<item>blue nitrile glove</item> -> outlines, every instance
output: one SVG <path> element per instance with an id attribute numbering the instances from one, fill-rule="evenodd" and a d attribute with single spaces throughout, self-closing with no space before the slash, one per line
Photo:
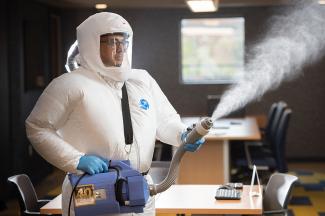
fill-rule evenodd
<path id="1" fill-rule="evenodd" d="M 77 169 L 85 172 L 91 175 L 99 173 L 108 172 L 108 160 L 104 159 L 99 156 L 93 155 L 85 155 L 81 157 L 78 164 Z"/>
<path id="2" fill-rule="evenodd" d="M 198 150 L 205 141 L 205 140 L 206 139 L 202 138 L 198 140 L 195 140 L 197 141 L 193 144 L 187 143 L 184 145 L 184 149 L 187 151 L 194 152 Z M 189 131 L 184 131 L 186 132 L 183 132 L 181 136 L 181 140 L 186 142 L 186 136 L 188 135 Z"/>

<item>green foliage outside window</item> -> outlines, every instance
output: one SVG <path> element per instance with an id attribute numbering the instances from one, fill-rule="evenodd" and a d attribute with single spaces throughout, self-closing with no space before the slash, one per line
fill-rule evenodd
<path id="1" fill-rule="evenodd" d="M 230 83 L 235 82 L 241 78 L 243 72 L 244 62 L 244 18 L 213 18 L 211 19 L 186 19 L 182 20 L 182 79 L 184 83 Z"/>

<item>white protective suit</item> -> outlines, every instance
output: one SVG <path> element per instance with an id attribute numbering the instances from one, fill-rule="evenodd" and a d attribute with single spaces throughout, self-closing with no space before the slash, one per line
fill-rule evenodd
<path id="1" fill-rule="evenodd" d="M 116 14 L 104 12 L 93 15 L 77 27 L 77 37 L 80 55 L 80 67 L 73 72 L 64 74 L 52 81 L 42 94 L 34 108 L 26 121 L 27 135 L 37 152 L 49 162 L 60 169 L 68 172 L 75 173 L 80 157 L 86 154 L 94 154 L 109 159 L 129 159 L 133 168 L 141 172 L 147 171 L 150 167 L 154 149 L 155 140 L 158 139 L 165 143 L 177 146 L 181 144 L 180 134 L 185 130 L 186 126 L 180 122 L 180 118 L 153 78 L 145 70 L 131 69 L 127 61 L 123 61 L 122 67 L 105 67 L 100 58 L 100 35 L 115 32 L 126 32 L 132 36 L 132 30 L 126 20 Z M 121 88 L 125 82 L 127 88 L 134 136 L 130 150 L 125 144 L 121 104 Z M 67 215 L 68 200 L 71 192 L 71 186 L 67 178 L 63 184 L 63 215 Z M 150 198 L 145 208 L 144 215 L 155 215 L 154 199 Z M 143 98 L 149 103 L 149 109 L 144 109 L 139 105 Z M 147 176 L 148 182 L 152 182 L 150 176 Z"/>

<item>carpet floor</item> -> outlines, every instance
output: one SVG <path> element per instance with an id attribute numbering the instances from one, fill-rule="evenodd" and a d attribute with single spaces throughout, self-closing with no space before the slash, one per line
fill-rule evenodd
<path id="1" fill-rule="evenodd" d="M 294 175 L 298 176 L 299 180 L 298 184 L 294 188 L 292 193 L 292 197 L 289 206 L 289 216 L 325 216 L 325 172 L 317 172 L 302 170 L 297 170 L 289 172 Z"/>

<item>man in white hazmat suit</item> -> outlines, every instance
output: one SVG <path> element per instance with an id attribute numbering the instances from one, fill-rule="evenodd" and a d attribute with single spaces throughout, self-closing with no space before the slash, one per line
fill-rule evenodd
<path id="1" fill-rule="evenodd" d="M 147 172 L 150 167 L 154 149 L 155 140 L 158 139 L 165 143 L 177 146 L 181 145 L 181 137 L 186 129 L 185 125 L 181 123 L 179 116 L 167 99 L 153 78 L 145 70 L 131 69 L 130 62 L 130 45 L 132 41 L 132 29 L 125 19 L 114 13 L 103 12 L 91 16 L 77 27 L 77 38 L 80 57 L 80 67 L 72 72 L 64 74 L 51 82 L 40 97 L 26 122 L 27 135 L 33 146 L 48 162 L 66 172 L 76 173 L 80 171 L 90 174 L 94 174 L 108 171 L 107 160 L 112 159 L 116 160 L 129 159 L 132 167 L 140 172 Z M 133 144 L 125 145 L 123 118 L 121 106 L 122 93 L 121 88 L 125 83 L 127 91 L 133 132 Z M 69 198 L 72 190 L 67 177 L 62 185 L 63 195 L 62 203 L 63 209 L 63 215 L 67 215 Z M 155 215 L 154 200 L 151 196 L 146 204 L 143 215 Z M 196 151 L 204 141 L 200 140 L 193 144 L 187 144 L 187 151 Z M 151 177 L 146 175 L 148 182 L 152 183 Z M 70 213 L 74 214 L 72 206 Z"/>

